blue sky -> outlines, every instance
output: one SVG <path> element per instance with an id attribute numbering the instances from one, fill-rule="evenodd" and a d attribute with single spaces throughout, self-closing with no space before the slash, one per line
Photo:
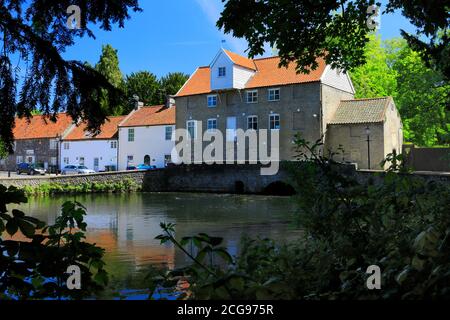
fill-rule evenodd
<path id="1" fill-rule="evenodd" d="M 221 0 L 168 0 L 162 1 L 140 0 L 140 5 L 144 12 L 131 14 L 131 19 L 126 22 L 124 30 L 115 26 L 111 32 L 101 31 L 94 27 L 95 39 L 87 38 L 77 39 L 77 43 L 64 54 L 65 58 L 87 61 L 94 65 L 98 60 L 103 44 L 110 44 L 118 50 L 121 71 L 125 74 L 142 70 L 150 71 L 159 76 L 172 72 L 179 71 L 190 74 L 199 66 L 208 65 L 221 46 L 221 40 L 226 40 L 225 47 L 242 55 L 247 47 L 244 40 L 225 35 L 216 28 L 215 24 L 223 7 Z M 383 39 L 399 36 L 401 28 L 411 32 L 415 30 L 400 13 L 381 16 L 380 33 Z M 267 55 L 271 54 L 270 50 Z"/>

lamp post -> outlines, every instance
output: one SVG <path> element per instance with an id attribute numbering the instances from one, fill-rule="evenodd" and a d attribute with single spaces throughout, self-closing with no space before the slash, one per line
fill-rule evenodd
<path id="1" fill-rule="evenodd" d="M 368 169 L 371 169 L 370 158 L 370 134 L 371 132 L 369 127 L 368 126 L 365 128 L 365 132 L 367 137 L 367 150 L 368 154 L 367 152 L 368 165 Z"/>

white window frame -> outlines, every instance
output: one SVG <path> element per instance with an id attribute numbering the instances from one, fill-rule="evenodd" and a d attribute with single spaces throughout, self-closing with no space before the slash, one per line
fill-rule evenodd
<path id="1" fill-rule="evenodd" d="M 258 103 L 258 90 L 247 90 L 246 93 L 246 103 L 250 104 L 254 103 Z M 251 96 L 251 101 L 249 100 L 249 96 Z"/>
<path id="2" fill-rule="evenodd" d="M 63 162 L 65 165 L 69 165 L 70 160 L 69 157 L 65 157 L 63 158 Z"/>
<path id="3" fill-rule="evenodd" d="M 213 131 L 217 130 L 217 118 L 209 118 L 211 119 L 207 119 L 207 131 L 211 132 L 215 132 Z M 215 123 L 215 127 L 214 128 L 210 128 L 210 123 Z"/>
<path id="4" fill-rule="evenodd" d="M 218 99 L 217 95 L 208 95 L 207 98 L 207 106 L 210 108 L 216 107 L 217 105 Z"/>
<path id="5" fill-rule="evenodd" d="M 23 157 L 24 156 L 16 156 L 16 164 L 19 164 L 24 162 Z"/>
<path id="6" fill-rule="evenodd" d="M 165 140 L 167 141 L 171 141 L 173 138 L 173 126 L 165 126 Z M 170 134 L 168 139 L 168 131 L 170 128 Z"/>
<path id="7" fill-rule="evenodd" d="M 247 130 L 258 130 L 258 117 L 255 115 L 251 115 L 247 117 Z M 250 122 L 249 123 L 250 119 L 256 119 L 256 121 L 253 121 L 252 124 L 255 123 L 256 123 L 256 129 L 253 129 L 255 128 L 249 126 Z"/>
<path id="8" fill-rule="evenodd" d="M 186 123 L 186 128 L 191 139 L 196 139 L 197 135 L 197 121 L 195 120 L 188 120 Z M 193 128 L 194 129 L 193 132 L 194 130 L 193 138 L 190 134 L 189 129 L 189 125 L 192 124 L 193 124 Z"/>
<path id="9" fill-rule="evenodd" d="M 49 148 L 51 150 L 55 150 L 57 149 L 58 141 L 59 140 L 54 139 L 50 139 L 50 143 Z"/>
<path id="10" fill-rule="evenodd" d="M 70 143 L 68 142 L 64 142 L 63 144 L 64 150 L 70 150 Z"/>
<path id="11" fill-rule="evenodd" d="M 164 157 L 164 163 L 166 167 L 168 165 L 166 164 L 172 163 L 172 159 L 171 154 L 165 154 Z"/>
<path id="12" fill-rule="evenodd" d="M 269 117 L 269 124 L 268 128 L 271 130 L 280 130 L 281 128 L 281 118 L 279 114 L 277 114 L 273 113 L 275 114 L 270 114 Z M 278 124 L 279 122 L 278 128 L 271 128 L 272 117 L 278 117 Z"/>
<path id="13" fill-rule="evenodd" d="M 268 101 L 274 102 L 275 101 L 280 101 L 280 95 L 281 97 L 280 88 L 271 88 L 269 89 L 268 90 L 268 98 L 267 96 Z M 278 91 L 278 98 L 276 98 L 276 91 Z M 271 99 L 271 94 L 273 94 L 273 99 Z"/>
<path id="14" fill-rule="evenodd" d="M 127 130 L 128 136 L 128 142 L 134 142 L 135 140 L 135 129 L 133 128 L 128 128 L 128 132 Z"/>
<path id="15" fill-rule="evenodd" d="M 218 77 L 226 77 L 226 67 L 222 66 L 223 67 L 218 67 Z"/>
<path id="16" fill-rule="evenodd" d="M 117 149 L 117 141 L 110 141 L 110 145 L 111 149 Z"/>

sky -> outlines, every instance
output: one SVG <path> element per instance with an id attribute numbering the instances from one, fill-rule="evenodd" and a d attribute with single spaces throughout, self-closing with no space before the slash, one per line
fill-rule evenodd
<path id="1" fill-rule="evenodd" d="M 198 66 L 209 65 L 221 46 L 237 53 L 245 55 L 247 47 L 245 40 L 234 38 L 230 35 L 226 35 L 216 28 L 216 24 L 223 7 L 222 0 L 166 0 L 162 1 L 146 0 L 139 0 L 143 12 L 137 13 L 132 12 L 130 20 L 126 21 L 124 29 L 116 27 L 107 33 L 92 26 L 96 39 L 86 37 L 76 40 L 76 44 L 72 47 L 68 48 L 64 54 L 64 58 L 90 62 L 94 65 L 99 59 L 101 52 L 102 45 L 110 44 L 118 51 L 120 67 L 124 75 L 143 70 L 149 71 L 160 77 L 170 72 L 183 72 L 187 74 L 192 74 Z M 414 29 L 409 23 L 399 12 L 388 15 L 381 15 L 379 32 L 383 40 L 400 36 L 400 28 L 413 33 Z M 272 52 L 268 47 L 265 56 L 270 56 Z M 227 41 L 222 45 L 222 40 Z"/>

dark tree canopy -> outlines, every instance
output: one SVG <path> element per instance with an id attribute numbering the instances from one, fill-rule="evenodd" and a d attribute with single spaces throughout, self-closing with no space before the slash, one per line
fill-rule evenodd
<path id="1" fill-rule="evenodd" d="M 79 119 L 86 120 L 91 131 L 96 132 L 105 119 L 106 114 L 102 109 L 98 98 L 104 90 L 108 93 L 108 100 L 112 102 L 120 101 L 122 92 L 109 83 L 107 79 L 92 68 L 78 61 L 70 61 L 63 59 L 61 55 L 67 47 L 73 45 L 76 38 L 86 36 L 95 37 L 88 25 L 96 24 L 103 30 L 111 30 L 113 23 L 122 28 L 129 17 L 129 10 L 140 11 L 137 0 L 98 0 L 94 1 L 78 0 L 61 0 L 55 1 L 33 0 L 0 0 L 0 42 L 2 46 L 0 53 L 0 138 L 7 144 L 9 151 L 12 151 L 14 116 L 29 117 L 33 110 L 39 110 L 44 114 L 54 116 L 57 112 L 66 111 L 74 120 Z M 81 10 L 81 29 L 69 29 L 66 25 L 68 19 L 67 8 L 72 5 L 78 5 Z"/>
<path id="2" fill-rule="evenodd" d="M 375 4 L 375 0 L 344 0 L 340 1 L 324 0 L 222 0 L 226 4 L 217 25 L 227 33 L 231 32 L 235 37 L 244 38 L 249 42 L 249 55 L 253 56 L 264 53 L 264 44 L 267 43 L 278 48 L 282 66 L 292 61 L 297 61 L 299 71 L 307 72 L 310 67 L 316 67 L 315 59 L 320 56 L 324 57 L 328 63 L 334 66 L 349 70 L 365 63 L 364 48 L 368 40 L 367 34 L 372 31 L 367 24 L 370 13 L 367 13 L 370 6 Z M 449 46 L 449 17 L 450 5 L 448 0 L 389 0 L 384 14 L 399 10 L 418 29 L 415 35 L 401 31 L 411 47 L 421 50 L 424 60 L 432 66 L 441 70 L 446 77 L 450 79 Z M 427 40 L 421 40 L 423 35 Z"/>

